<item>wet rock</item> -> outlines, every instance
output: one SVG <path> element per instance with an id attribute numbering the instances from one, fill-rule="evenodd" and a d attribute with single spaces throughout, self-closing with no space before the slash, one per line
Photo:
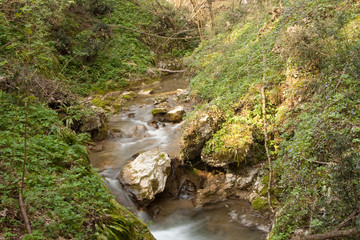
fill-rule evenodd
<path id="1" fill-rule="evenodd" d="M 137 158 L 126 165 L 121 172 L 121 178 L 120 180 L 134 197 L 140 205 L 145 206 L 149 204 L 155 197 L 155 195 L 163 191 L 165 187 L 167 178 L 171 171 L 171 161 L 167 154 L 156 150 L 152 150 L 140 154 Z"/>
<path id="2" fill-rule="evenodd" d="M 104 144 L 98 144 L 94 146 L 88 146 L 88 149 L 93 152 L 98 152 L 102 151 L 104 146 L 102 145 Z"/>
<path id="3" fill-rule="evenodd" d="M 135 113 L 129 113 L 128 116 L 128 118 L 135 118 Z"/>
<path id="4" fill-rule="evenodd" d="M 216 107 L 212 107 L 211 109 L 203 110 L 197 112 L 196 115 L 186 122 L 185 128 L 181 137 L 180 143 L 181 149 L 181 153 L 180 157 L 183 162 L 186 161 L 192 160 L 200 156 L 202 149 L 205 144 L 219 128 L 221 123 L 223 122 L 225 118 L 223 113 Z"/>
<path id="5" fill-rule="evenodd" d="M 139 126 L 136 126 L 133 134 L 137 139 L 141 139 L 145 138 L 147 129 L 146 126 L 142 125 L 137 125 Z"/>
<path id="6" fill-rule="evenodd" d="M 178 89 L 176 95 L 178 101 L 189 102 L 191 99 L 190 94 L 190 90 Z"/>
<path id="7" fill-rule="evenodd" d="M 181 122 L 185 113 L 184 108 L 182 106 L 178 106 L 168 111 L 165 115 L 165 121 L 177 123 L 175 122 Z"/>
<path id="8" fill-rule="evenodd" d="M 154 119 L 153 119 L 149 121 L 148 120 L 148 125 L 153 127 L 157 129 L 159 128 L 158 123 L 159 122 Z"/>
<path id="9" fill-rule="evenodd" d="M 135 92 L 131 91 L 125 91 L 127 92 L 123 92 L 122 95 L 123 99 L 128 100 L 132 99 L 138 96 L 137 95 Z"/>
<path id="10" fill-rule="evenodd" d="M 168 97 L 166 96 L 158 96 L 154 98 L 154 105 L 160 104 L 168 100 Z"/>
<path id="11" fill-rule="evenodd" d="M 153 89 L 143 89 L 139 91 L 138 94 L 139 95 L 150 95 L 153 91 Z"/>
<path id="12" fill-rule="evenodd" d="M 153 115 L 164 114 L 168 111 L 167 110 L 166 108 L 154 108 L 152 111 L 152 113 Z"/>
<path id="13" fill-rule="evenodd" d="M 196 196 L 197 188 L 195 184 L 196 183 L 194 183 L 188 179 L 185 179 L 181 185 L 178 194 L 178 199 L 183 200 L 181 199 L 186 199 L 190 200 L 195 198 Z"/>

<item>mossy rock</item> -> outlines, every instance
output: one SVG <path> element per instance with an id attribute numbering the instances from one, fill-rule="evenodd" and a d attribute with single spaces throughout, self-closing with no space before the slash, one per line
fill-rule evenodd
<path id="1" fill-rule="evenodd" d="M 124 92 L 122 96 L 124 98 L 122 99 L 129 100 L 130 100 L 138 96 L 137 95 L 135 92 L 131 91 L 129 92 Z"/>
<path id="2" fill-rule="evenodd" d="M 221 129 L 215 133 L 209 141 L 207 141 L 205 146 L 203 149 L 201 156 L 202 161 L 211 166 L 216 167 L 224 167 L 232 163 L 238 163 L 245 162 L 252 145 L 254 143 L 252 130 L 248 124 L 240 117 L 235 116 L 235 117 L 228 119 Z"/>
<path id="3" fill-rule="evenodd" d="M 167 113 L 167 109 L 163 108 L 156 108 L 152 110 L 152 115 L 166 114 Z"/>

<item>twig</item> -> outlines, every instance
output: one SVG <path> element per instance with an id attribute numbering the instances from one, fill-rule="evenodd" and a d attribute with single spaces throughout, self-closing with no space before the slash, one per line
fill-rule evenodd
<path id="1" fill-rule="evenodd" d="M 341 83 L 342 82 L 343 76 L 345 73 L 347 69 L 346 66 L 343 71 L 337 84 L 334 90 L 336 90 Z"/>

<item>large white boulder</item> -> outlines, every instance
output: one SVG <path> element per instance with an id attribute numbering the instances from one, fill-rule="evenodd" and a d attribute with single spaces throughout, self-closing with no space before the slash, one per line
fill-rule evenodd
<path id="1" fill-rule="evenodd" d="M 126 188 L 130 192 L 140 205 L 145 206 L 155 199 L 155 195 L 163 191 L 165 187 L 167 178 L 170 174 L 171 170 L 171 161 L 169 157 L 166 153 L 156 150 L 152 150 L 140 154 L 136 159 L 130 162 L 125 166 L 121 172 L 121 181 Z"/>

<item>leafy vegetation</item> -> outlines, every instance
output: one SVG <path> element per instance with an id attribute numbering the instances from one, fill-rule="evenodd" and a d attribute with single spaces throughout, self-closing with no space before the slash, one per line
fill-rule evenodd
<path id="1" fill-rule="evenodd" d="M 0 114 L 0 167 L 2 174 L 0 178 L 0 189 L 2 194 L 0 203 L 2 211 L 0 224 L 1 228 L 0 237 L 7 239 L 17 239 L 21 237 L 25 239 L 54 239 L 61 236 L 68 239 L 88 239 L 95 238 L 95 230 L 103 234 L 109 234 L 108 228 L 114 228 L 123 232 L 122 236 L 135 239 L 146 238 L 146 231 L 143 236 L 138 232 L 145 227 L 134 217 L 119 205 L 115 201 L 103 184 L 101 179 L 89 164 L 88 156 L 84 142 L 89 140 L 89 134 L 81 134 L 77 135 L 71 130 L 65 127 L 58 117 L 55 111 L 47 109 L 33 97 L 30 101 L 28 121 L 27 142 L 27 159 L 24 197 L 33 230 L 32 234 L 25 234 L 22 230 L 23 223 L 21 218 L 17 199 L 24 155 L 24 122 L 26 109 L 23 99 L 0 91 L 0 101 L 1 105 Z"/>

